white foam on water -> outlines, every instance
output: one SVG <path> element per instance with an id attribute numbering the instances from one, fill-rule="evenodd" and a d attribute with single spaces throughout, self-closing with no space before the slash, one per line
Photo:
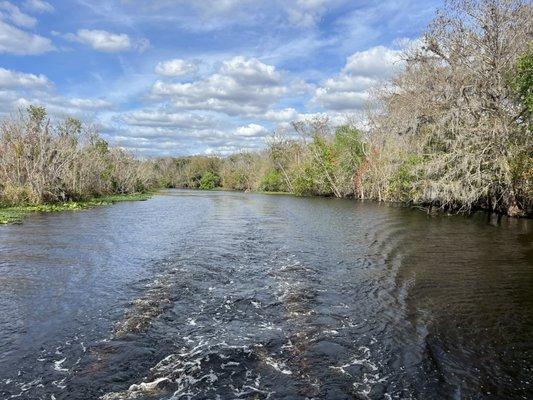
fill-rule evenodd
<path id="1" fill-rule="evenodd" d="M 40 382 L 42 381 L 42 377 L 26 383 L 15 383 L 21 391 L 20 393 L 11 395 L 9 398 L 17 398 L 22 396 L 29 390 L 33 387 L 41 387 L 45 386 Z M 11 381 L 13 380 L 10 379 L 3 381 L 7 384 L 13 382 Z"/>
<path id="2" fill-rule="evenodd" d="M 156 388 L 159 383 L 164 382 L 170 380 L 167 378 L 164 377 L 156 379 L 154 381 L 150 382 L 143 382 L 139 384 L 132 384 L 128 390 L 131 391 L 147 392 L 152 391 Z"/>
<path id="3" fill-rule="evenodd" d="M 272 357 L 268 356 L 264 356 L 263 360 L 265 363 L 283 374 L 288 375 L 292 375 L 292 371 L 291 371 L 286 367 L 285 363 L 279 361 L 275 361 Z"/>
<path id="4" fill-rule="evenodd" d="M 371 359 L 371 352 L 369 348 L 365 346 L 359 346 L 359 354 L 355 355 L 346 363 L 339 366 L 330 366 L 331 369 L 356 379 L 356 381 L 352 383 L 353 387 L 358 391 L 358 394 L 364 398 L 368 398 L 374 386 L 379 383 L 386 382 L 386 379 L 380 376 L 378 367 Z M 362 375 L 354 376 L 346 370 L 350 367 L 358 365 L 364 368 Z"/>
<path id="5" fill-rule="evenodd" d="M 242 390 L 238 390 L 234 391 L 234 395 L 239 398 L 240 397 L 247 396 L 248 399 L 249 397 L 248 396 L 253 394 L 255 393 L 259 393 L 263 394 L 267 396 L 266 399 L 268 399 L 276 392 L 267 391 L 259 389 L 259 388 L 248 385 L 243 385 Z M 244 390 L 247 389 L 249 390 Z"/>
<path id="6" fill-rule="evenodd" d="M 66 357 L 62 359 L 57 361 L 54 361 L 54 368 L 56 371 L 63 372 L 67 372 L 70 370 L 66 368 L 62 368 L 61 365 L 66 361 Z"/>
<path id="7" fill-rule="evenodd" d="M 61 389 L 65 389 L 66 387 L 65 383 L 66 379 L 67 378 L 63 378 L 63 379 L 51 382 L 53 383 L 51 384 Z"/>

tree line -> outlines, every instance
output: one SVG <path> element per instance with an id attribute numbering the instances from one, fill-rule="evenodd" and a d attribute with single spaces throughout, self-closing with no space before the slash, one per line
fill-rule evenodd
<path id="1" fill-rule="evenodd" d="M 14 117 L 4 119 L 0 126 L 0 206 L 31 205 L 86 200 L 107 195 L 136 193 L 145 191 L 154 186 L 154 181 L 148 164 L 133 157 L 122 149 L 111 147 L 91 128 L 82 124 L 79 120 L 70 117 L 53 125 L 47 117 L 45 108 L 38 106 L 29 106 L 27 110 Z"/>
<path id="2" fill-rule="evenodd" d="M 467 212 L 481 208 L 511 215 L 531 215 L 533 208 L 533 142 L 531 117 L 533 112 L 533 9 L 529 3 L 518 0 L 452 0 L 441 10 L 418 42 L 404 52 L 404 69 L 374 93 L 364 130 L 350 123 L 335 127 L 326 117 L 293 122 L 290 129 L 278 130 L 267 140 L 266 148 L 259 152 L 242 152 L 227 156 L 196 156 L 139 160 L 117 148 L 113 148 L 77 120 L 69 119 L 51 126 L 42 107 L 30 107 L 24 115 L 3 121 L 0 134 L 0 203 L 7 204 L 54 202 L 100 196 L 105 194 L 138 192 L 161 187 L 212 189 L 219 187 L 233 190 L 260 191 L 394 201 L 440 207 L 448 210 Z"/>

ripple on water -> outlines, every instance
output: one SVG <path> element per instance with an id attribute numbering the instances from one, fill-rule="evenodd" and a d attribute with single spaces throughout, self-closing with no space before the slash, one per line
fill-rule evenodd
<path id="1" fill-rule="evenodd" d="M 9 253 L 1 262 L 0 313 L 9 317 L 0 330 L 0 344 L 9 350 L 0 355 L 1 398 L 102 399 L 297 399 L 325 399 L 522 398 L 532 393 L 530 377 L 533 363 L 530 333 L 533 317 L 531 266 L 530 228 L 484 225 L 473 220 L 428 217 L 420 213 L 380 205 L 319 199 L 303 199 L 230 193 L 170 192 L 147 202 L 95 210 L 76 214 L 77 222 L 48 215 L 31 222 L 32 240 L 26 224 L 9 228 L 9 238 L 0 229 L 0 250 Z M 68 232 L 75 240 L 67 243 L 63 232 Z M 21 366 L 9 373 L 6 365 Z M 125 230 L 135 232 L 124 239 Z"/>

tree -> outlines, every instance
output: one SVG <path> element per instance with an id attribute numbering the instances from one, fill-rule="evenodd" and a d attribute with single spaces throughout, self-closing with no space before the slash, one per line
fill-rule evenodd
<path id="1" fill-rule="evenodd" d="M 386 136 L 386 130 L 393 131 L 397 138 L 396 145 L 407 149 L 407 157 L 414 155 L 423 161 L 417 164 L 419 178 L 413 184 L 413 196 L 416 201 L 437 204 L 443 207 L 469 211 L 474 207 L 481 206 L 514 215 L 526 212 L 531 206 L 531 198 L 521 196 L 515 185 L 512 168 L 513 162 L 524 149 L 531 148 L 531 130 L 520 126 L 524 116 L 522 103 L 516 99 L 515 92 L 507 77 L 512 74 L 521 55 L 527 50 L 532 37 L 532 6 L 520 0 L 453 0 L 448 2 L 423 37 L 422 45 L 407 52 L 405 69 L 381 95 L 383 107 L 380 116 L 374 119 L 374 130 Z"/>

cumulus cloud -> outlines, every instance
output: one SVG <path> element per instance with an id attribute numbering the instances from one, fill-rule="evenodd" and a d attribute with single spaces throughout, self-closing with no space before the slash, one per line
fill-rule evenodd
<path id="1" fill-rule="evenodd" d="M 72 116 L 80 118 L 88 117 L 90 118 L 95 117 L 97 111 L 113 107 L 110 102 L 100 99 L 71 97 L 59 95 L 54 89 L 55 85 L 49 78 L 41 74 L 40 75 L 0 68 L 0 114 L 7 114 L 16 110 L 25 108 L 32 104 L 36 104 L 45 106 L 50 116 L 57 117 L 61 117 Z"/>
<path id="2" fill-rule="evenodd" d="M 49 39 L 36 34 L 26 32 L 1 20 L 0 21 L 0 53 L 9 53 L 19 55 L 29 55 L 40 54 L 55 50 L 55 48 Z"/>
<path id="3" fill-rule="evenodd" d="M 242 126 L 237 129 L 235 133 L 237 136 L 248 137 L 263 137 L 267 135 L 268 134 L 268 130 L 262 126 L 257 124 L 251 123 L 246 126 Z"/>
<path id="4" fill-rule="evenodd" d="M 30 28 L 35 26 L 37 22 L 35 18 L 22 12 L 17 6 L 7 1 L 0 1 L 0 19 L 8 20 L 15 25 L 25 28 Z"/>
<path id="5" fill-rule="evenodd" d="M 245 115 L 256 114 L 266 111 L 287 89 L 282 83 L 282 76 L 273 66 L 265 64 L 254 58 L 246 58 L 238 56 L 223 62 L 217 72 L 197 81 L 185 83 L 175 83 L 158 80 L 153 86 L 152 93 L 156 96 L 170 98 L 175 107 L 182 109 L 191 109 L 217 111 L 232 115 Z"/>
<path id="6" fill-rule="evenodd" d="M 0 88 L 3 89 L 10 88 L 43 89 L 47 89 L 53 86 L 47 77 L 41 74 L 39 75 L 25 73 L 6 69 L 0 67 Z"/>
<path id="7" fill-rule="evenodd" d="M 299 114 L 296 109 L 292 108 L 287 108 L 279 110 L 269 110 L 264 114 L 264 118 L 269 121 L 280 123 L 283 122 L 290 122 L 298 118 Z"/>
<path id="8" fill-rule="evenodd" d="M 76 41 L 88 45 L 98 51 L 113 53 L 127 51 L 135 49 L 142 51 L 149 47 L 149 41 L 145 39 L 132 40 L 126 33 L 115 33 L 102 30 L 79 29 L 75 34 L 67 34 L 66 38 L 72 41 Z"/>
<path id="9" fill-rule="evenodd" d="M 161 109 L 154 110 L 138 110 L 127 113 L 121 117 L 122 121 L 129 125 L 137 126 L 158 127 L 167 127 L 192 129 L 205 128 L 214 126 L 215 122 L 213 119 L 207 116 L 191 113 L 176 113 Z"/>
<path id="10" fill-rule="evenodd" d="M 160 75 L 171 77 L 177 77 L 194 73 L 198 72 L 198 66 L 196 62 L 189 61 L 181 59 L 173 59 L 167 61 L 158 63 L 155 68 L 155 72 Z"/>
<path id="11" fill-rule="evenodd" d="M 345 66 L 341 72 L 355 76 L 370 77 L 380 79 L 386 79 L 390 77 L 402 67 L 401 56 L 401 50 L 396 50 L 388 48 L 384 46 L 377 46 L 367 50 L 358 52 L 355 53 L 348 58 Z"/>
<path id="12" fill-rule="evenodd" d="M 52 12 L 54 11 L 54 7 L 49 3 L 45 1 L 41 0 L 27 0 L 24 2 L 24 6 L 31 11 L 39 13 Z"/>
<path id="13" fill-rule="evenodd" d="M 223 62 L 220 71 L 221 75 L 230 77 L 240 84 L 254 86 L 263 85 L 261 86 L 277 85 L 281 79 L 281 74 L 277 72 L 274 66 L 265 64 L 254 58 L 246 58 L 241 56 L 237 56 L 227 61 Z"/>
<path id="14" fill-rule="evenodd" d="M 401 58 L 402 51 L 381 46 L 377 46 L 364 51 L 357 52 L 348 57 L 345 65 L 339 74 L 324 81 L 321 84 L 315 91 L 312 101 L 319 104 L 327 110 L 340 111 L 357 111 L 362 109 L 369 99 L 371 89 L 377 87 L 399 70 L 403 65 Z"/>
<path id="15" fill-rule="evenodd" d="M 103 130 L 104 137 L 113 143 L 137 154 L 148 156 L 158 155 L 193 154 L 203 153 L 212 154 L 229 154 L 242 150 L 258 150 L 264 143 L 263 138 L 267 133 L 266 129 L 256 124 L 251 124 L 238 127 L 228 126 L 223 129 L 210 127 L 202 128 L 170 126 L 152 126 L 118 125 L 107 127 Z"/>
<path id="16" fill-rule="evenodd" d="M 0 113 L 7 113 L 26 108 L 30 105 L 40 105 L 46 108 L 48 115 L 54 118 L 59 118 L 74 117 L 94 123 L 98 111 L 109 108 L 111 104 L 101 100 L 64 97 L 52 92 L 35 92 L 25 93 L 20 91 L 14 92 L 15 97 L 8 103 L 0 105 Z"/>

